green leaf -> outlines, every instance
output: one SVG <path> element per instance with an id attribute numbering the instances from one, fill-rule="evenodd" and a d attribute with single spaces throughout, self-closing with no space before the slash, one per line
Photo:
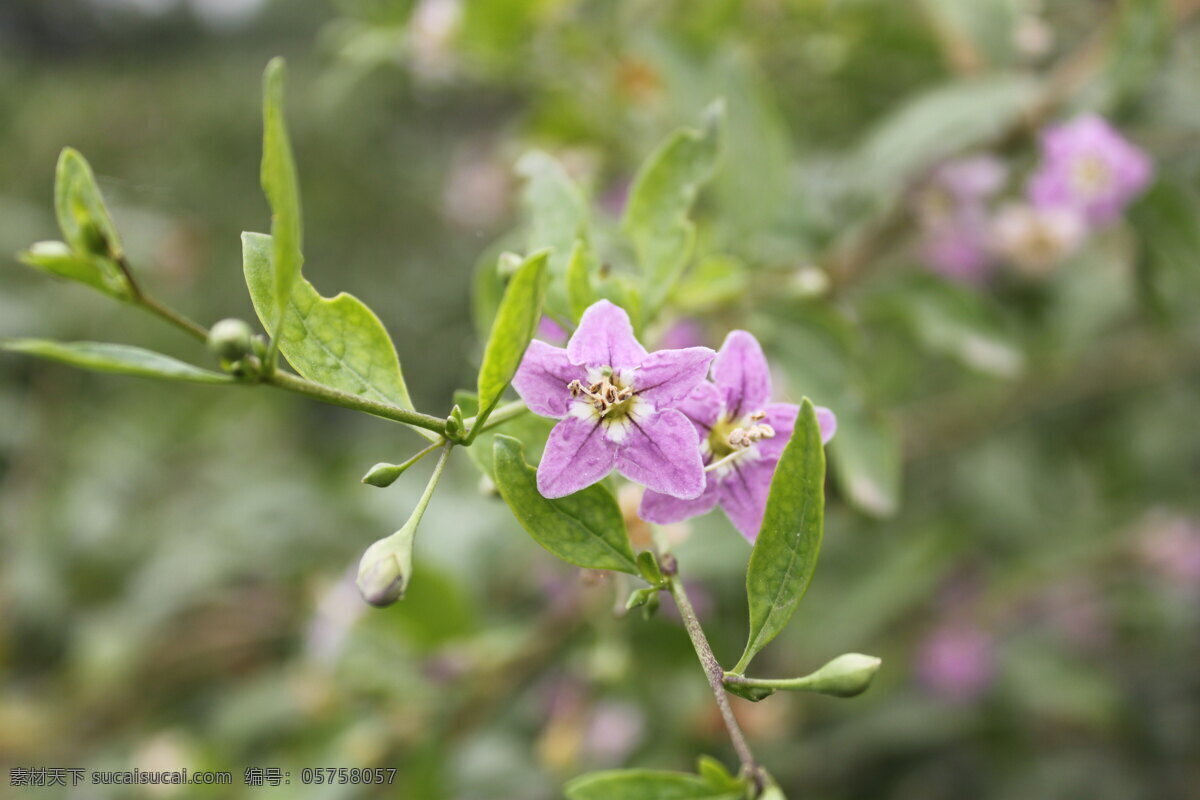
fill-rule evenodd
<path id="1" fill-rule="evenodd" d="M 494 480 L 493 450 L 495 436 L 506 434 L 519 440 L 524 446 L 531 457 L 539 457 L 545 442 L 556 421 L 529 413 L 524 413 L 477 435 L 472 444 L 464 449 L 472 463 L 488 478 Z M 463 391 L 455 391 L 453 398 L 454 402 L 461 407 L 464 415 L 472 416 L 478 413 L 478 404 L 475 394 Z"/>
<path id="2" fill-rule="evenodd" d="M 559 162 L 544 152 L 534 151 L 523 156 L 516 165 L 517 172 L 526 179 L 523 203 L 525 216 L 528 222 L 527 252 L 550 248 L 548 268 L 552 279 L 545 299 L 550 314 L 564 318 L 570 315 L 567 293 L 564 282 L 577 239 L 586 239 L 588 220 L 588 207 L 583 195 Z"/>
<path id="3" fill-rule="evenodd" d="M 1038 84 L 1030 77 L 1017 75 L 997 75 L 981 78 L 965 79 L 939 86 L 902 105 L 875 128 L 862 145 L 853 167 L 855 175 L 862 176 L 864 190 L 886 202 L 890 201 L 913 180 L 941 160 L 998 137 L 1027 112 L 1038 99 Z"/>
<path id="4" fill-rule="evenodd" d="M 866 409 L 859 403 L 849 402 L 835 409 L 838 416 L 838 432 L 830 443 L 832 459 L 832 472 L 841 490 L 855 507 L 872 516 L 881 518 L 893 515 L 899 509 L 902 466 L 901 442 L 898 429 L 890 420 Z"/>
<path id="5" fill-rule="evenodd" d="M 81 154 L 72 148 L 64 148 L 57 163 L 55 189 L 55 210 L 59 226 L 66 242 L 76 251 L 118 259 L 123 253 L 120 239 L 95 180 L 91 167 Z"/>
<path id="6" fill-rule="evenodd" d="M 352 295 L 341 293 L 331 299 L 322 297 L 308 281 L 302 278 L 292 285 L 288 316 L 277 338 L 282 354 L 299 374 L 313 381 L 357 395 L 411 409 L 411 403 L 394 346 L 381 321 L 366 305 Z M 275 331 L 274 281 L 270 265 L 272 254 L 271 236 L 255 233 L 242 233 L 243 265 L 247 284 L 256 312 L 269 334 Z"/>
<path id="7" fill-rule="evenodd" d="M 546 499 L 537 490 L 535 469 L 525 462 L 522 444 L 512 437 L 500 435 L 495 438 L 493 456 L 496 483 L 501 495 L 523 528 L 544 548 L 562 560 L 585 568 L 614 570 L 639 575 L 621 511 L 612 493 L 601 482 L 564 498 Z"/>
<path id="8" fill-rule="evenodd" d="M 999 311 L 991 300 L 978 293 L 933 276 L 920 275 L 894 282 L 878 289 L 875 299 L 875 306 L 902 320 L 930 350 L 948 355 L 972 370 L 1002 378 L 1014 378 L 1024 369 L 1024 355 L 1011 335 L 1006 331 Z"/>
<path id="9" fill-rule="evenodd" d="M 575 241 L 566 269 L 565 282 L 568 307 L 572 321 L 578 322 L 585 310 L 599 298 L 592 282 L 592 273 L 594 269 L 594 256 L 590 247 L 585 239 L 580 238 Z"/>
<path id="10" fill-rule="evenodd" d="M 268 331 L 282 328 L 285 315 L 288 311 L 293 286 L 299 278 L 303 261 L 302 250 L 302 218 L 296 169 L 286 126 L 283 97 L 285 74 L 284 60 L 278 57 L 271 60 L 263 75 L 263 155 L 261 167 L 261 183 L 272 211 L 271 241 L 272 251 L 270 260 L 272 280 L 270 326 L 264 318 Z"/>
<path id="11" fill-rule="evenodd" d="M 26 251 L 19 254 L 18 258 L 22 263 L 54 275 L 85 284 L 117 298 L 124 299 L 129 295 L 128 283 L 120 269 L 107 258 L 73 250 L 66 243 L 55 241 L 36 242 Z"/>
<path id="12" fill-rule="evenodd" d="M 705 110 L 702 129 L 685 128 L 675 132 L 643 164 L 634 181 L 622 223 L 623 229 L 631 239 L 643 277 L 643 290 L 648 316 L 652 317 L 685 267 L 694 245 L 695 228 L 688 215 L 700 189 L 713 175 L 721 149 L 725 113 L 723 102 L 717 101 Z"/>
<path id="13" fill-rule="evenodd" d="M 516 271 L 506 287 L 489 336 L 478 376 L 477 396 L 482 413 L 489 413 L 508 385 L 520 364 L 523 356 L 538 327 L 545 288 L 545 275 L 548 253 L 544 250 L 527 257 Z"/>
<path id="14" fill-rule="evenodd" d="M 205 383 L 232 383 L 235 379 L 227 375 L 202 369 L 153 351 L 126 345 L 91 342 L 59 342 L 35 339 L 0 339 L 0 349 L 33 355 L 90 370 L 145 377 Z"/>
<path id="15" fill-rule="evenodd" d="M 805 397 L 790 439 L 784 449 L 772 480 L 762 526 L 750 557 L 747 575 L 750 627 L 746 648 L 734 672 L 742 672 L 753 657 L 785 627 L 808 588 L 814 572 L 823 534 L 825 460 L 820 430 L 812 403 Z"/>
<path id="16" fill-rule="evenodd" d="M 698 772 L 710 786 L 734 791 L 742 788 L 744 784 L 742 780 L 731 774 L 724 764 L 709 755 L 702 755 L 698 758 L 697 767 Z"/>
<path id="17" fill-rule="evenodd" d="M 1189 320 L 1200 299 L 1200 200 L 1181 183 L 1164 176 L 1129 210 L 1129 219 L 1138 235 L 1138 269 L 1143 292 L 1157 309 L 1181 320 Z"/>
<path id="18" fill-rule="evenodd" d="M 578 777 L 568 783 L 564 790 L 568 800 L 742 800 L 745 790 L 742 786 L 732 789 L 725 786 L 713 785 L 702 777 L 686 773 L 632 769 L 597 772 Z"/>

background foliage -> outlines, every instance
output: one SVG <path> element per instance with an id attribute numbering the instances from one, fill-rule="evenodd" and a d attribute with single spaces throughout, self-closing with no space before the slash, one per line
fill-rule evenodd
<path id="1" fill-rule="evenodd" d="M 260 71 L 271 54 L 290 61 L 289 117 L 305 203 L 305 275 L 324 296 L 345 289 L 367 299 L 394 336 L 416 408 L 448 408 L 453 391 L 473 384 L 487 285 L 474 266 L 525 242 L 520 155 L 536 147 L 558 157 L 599 207 L 598 241 L 615 228 L 623 192 L 646 153 L 720 95 L 729 106 L 725 159 L 699 200 L 696 257 L 668 307 L 708 346 L 739 325 L 764 339 L 785 397 L 809 396 L 838 412 L 822 564 L 795 621 L 755 664 L 767 673 L 802 674 L 841 650 L 875 652 L 886 664 L 871 692 L 854 701 L 783 695 L 737 708 L 757 753 L 788 791 L 808 797 L 1183 798 L 1200 783 L 1200 536 L 1198 532 L 1200 192 L 1199 37 L 1196 3 L 891 0 L 681 3 L 476 0 L 447 28 L 449 2 L 178 3 L 15 0 L 0 13 L 0 253 L 53 235 L 52 168 L 63 145 L 79 147 L 97 171 L 131 259 L 147 282 L 198 319 L 254 315 L 241 287 L 239 233 L 270 224 L 258 184 Z M 381 797 L 556 798 L 563 780 L 589 769 L 623 765 L 689 769 L 697 751 L 730 757 L 688 643 L 674 617 L 612 619 L 613 579 L 584 579 L 534 546 L 460 458 L 426 516 L 408 597 L 390 610 L 367 610 L 352 587 L 358 554 L 408 515 L 419 481 L 379 491 L 354 480 L 374 462 L 400 460 L 421 441 L 402 428 L 273 393 L 123 380 L 5 356 L 0 362 L 0 757 L 6 763 L 157 769 L 398 765 L 404 785 Z M 914 255 L 909 191 L 941 159 L 986 148 L 1027 169 L 1039 125 L 1087 109 L 1101 112 L 1155 158 L 1158 180 L 1126 217 L 1041 281 L 1005 276 L 987 290 L 964 288 L 930 274 Z M 0 272 L 0 334 L 129 341 L 203 363 L 203 351 L 96 294 L 48 281 L 11 261 Z M 718 656 L 731 662 L 745 637 L 744 542 L 718 514 L 694 522 L 679 552 Z M 1021 44 L 1032 14 L 1054 33 L 1044 54 Z M 280 797 L 369 796 L 290 786 Z"/>

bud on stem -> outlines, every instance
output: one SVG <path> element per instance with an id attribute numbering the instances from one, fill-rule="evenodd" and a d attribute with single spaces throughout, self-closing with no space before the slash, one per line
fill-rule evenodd
<path id="1" fill-rule="evenodd" d="M 759 679 L 749 678 L 733 673 L 725 673 L 725 685 L 733 693 L 755 701 L 763 699 L 778 690 L 809 691 L 839 697 L 852 697 L 862 693 L 869 687 L 881 664 L 881 659 L 863 654 L 852 653 L 839 656 L 809 675 L 792 679 Z"/>

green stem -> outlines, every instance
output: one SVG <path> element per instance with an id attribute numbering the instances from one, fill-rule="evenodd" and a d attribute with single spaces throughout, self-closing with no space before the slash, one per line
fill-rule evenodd
<path id="1" fill-rule="evenodd" d="M 157 316 L 203 342 L 208 340 L 208 329 L 183 315 L 164 305 L 150 296 L 139 292 L 135 296 L 133 302 L 143 309 Z"/>
<path id="2" fill-rule="evenodd" d="M 724 683 L 725 673 L 711 648 L 677 571 L 677 561 L 661 547 L 662 542 L 658 540 L 663 571 L 668 580 L 668 586 L 714 695 L 732 744 L 745 772 L 758 788 L 762 788 L 762 772 L 751 751 L 739 724 L 733 714 Z"/>
<path id="3" fill-rule="evenodd" d="M 489 413 L 484 416 L 482 424 L 478 415 L 467 420 L 468 428 L 471 432 L 467 442 L 468 444 L 473 441 L 478 434 L 492 429 L 527 412 L 528 408 L 522 400 L 516 400 L 497 407 Z"/>
<path id="4" fill-rule="evenodd" d="M 454 442 L 446 441 L 443 447 L 442 453 L 437 462 L 424 491 L 410 517 L 410 523 L 415 523 L 419 523 L 432 497 L 449 457 L 450 453 L 454 446 Z M 411 524 L 411 528 L 415 534 L 417 524 Z"/>
<path id="5" fill-rule="evenodd" d="M 440 435 L 445 435 L 445 420 L 422 413 L 401 408 L 397 406 L 372 400 L 315 383 L 287 372 L 276 371 L 263 378 L 266 382 L 283 389 L 307 396 L 325 403 L 359 411 L 435 432 Z"/>
<path id="6" fill-rule="evenodd" d="M 748 678 L 735 671 L 724 674 L 723 679 L 724 684 L 733 684 L 742 686 L 782 690 L 810 690 L 815 677 L 811 675 L 789 679 Z"/>

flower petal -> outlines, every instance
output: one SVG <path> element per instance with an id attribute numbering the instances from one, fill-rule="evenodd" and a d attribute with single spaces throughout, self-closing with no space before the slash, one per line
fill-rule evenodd
<path id="1" fill-rule="evenodd" d="M 762 409 L 770 399 L 771 385 L 769 370 L 764 354 L 756 338 L 746 331 L 736 330 L 729 333 L 715 359 L 712 368 L 714 382 L 724 391 L 727 407 L 732 418 Z"/>
<path id="2" fill-rule="evenodd" d="M 773 458 L 764 458 L 740 460 L 733 463 L 733 468 L 720 482 L 719 488 L 720 496 L 719 501 L 724 511 L 735 527 L 751 543 L 755 542 L 761 526 L 771 482 L 778 460 Z"/>
<path id="3" fill-rule="evenodd" d="M 725 409 L 723 394 L 713 383 L 705 382 L 698 385 L 682 400 L 675 407 L 684 413 L 696 426 L 700 435 L 705 437 L 709 430 L 715 425 Z"/>
<path id="4" fill-rule="evenodd" d="M 635 392 L 658 408 L 676 407 L 692 390 L 705 381 L 709 367 L 715 355 L 714 351 L 706 347 L 693 347 L 679 350 L 662 350 L 649 354 L 636 372 L 633 384 Z"/>
<path id="5" fill-rule="evenodd" d="M 578 365 L 597 367 L 608 366 L 619 369 L 639 366 L 648 353 L 635 337 L 628 314 L 621 308 L 606 300 L 600 300 L 585 310 L 578 327 L 568 343 L 567 350 L 571 362 Z"/>
<path id="6" fill-rule="evenodd" d="M 551 432 L 537 470 L 538 491 L 546 498 L 564 497 L 602 480 L 613 468 L 616 457 L 616 445 L 604 435 L 603 427 L 596 421 L 586 420 L 571 416 L 559 422 Z"/>
<path id="7" fill-rule="evenodd" d="M 647 490 L 643 495 L 638 513 L 639 517 L 648 522 L 659 524 L 668 524 L 675 523 L 710 512 L 716 505 L 719 499 L 718 482 L 709 472 L 705 490 L 699 497 L 686 500 L 658 492 Z"/>
<path id="8" fill-rule="evenodd" d="M 566 349 L 555 347 L 535 339 L 530 343 L 511 384 L 532 412 L 545 417 L 560 418 L 567 414 L 571 398 L 567 385 L 575 379 L 586 380 L 586 370 L 569 362 Z"/>
<path id="9" fill-rule="evenodd" d="M 794 424 L 799 412 L 799 406 L 785 403 L 771 403 L 765 407 L 766 416 L 763 421 L 775 430 L 775 437 L 759 441 L 756 445 L 762 455 L 771 458 L 778 458 L 792 435 Z M 836 415 L 826 407 L 816 407 L 815 411 L 821 434 L 822 444 L 827 444 L 833 436 L 837 428 Z"/>
<path id="10" fill-rule="evenodd" d="M 683 499 L 692 499 L 702 495 L 706 482 L 696 429 L 681 411 L 669 409 L 655 413 L 644 420 L 633 422 L 618 452 L 616 466 L 622 475 L 653 490 Z"/>

